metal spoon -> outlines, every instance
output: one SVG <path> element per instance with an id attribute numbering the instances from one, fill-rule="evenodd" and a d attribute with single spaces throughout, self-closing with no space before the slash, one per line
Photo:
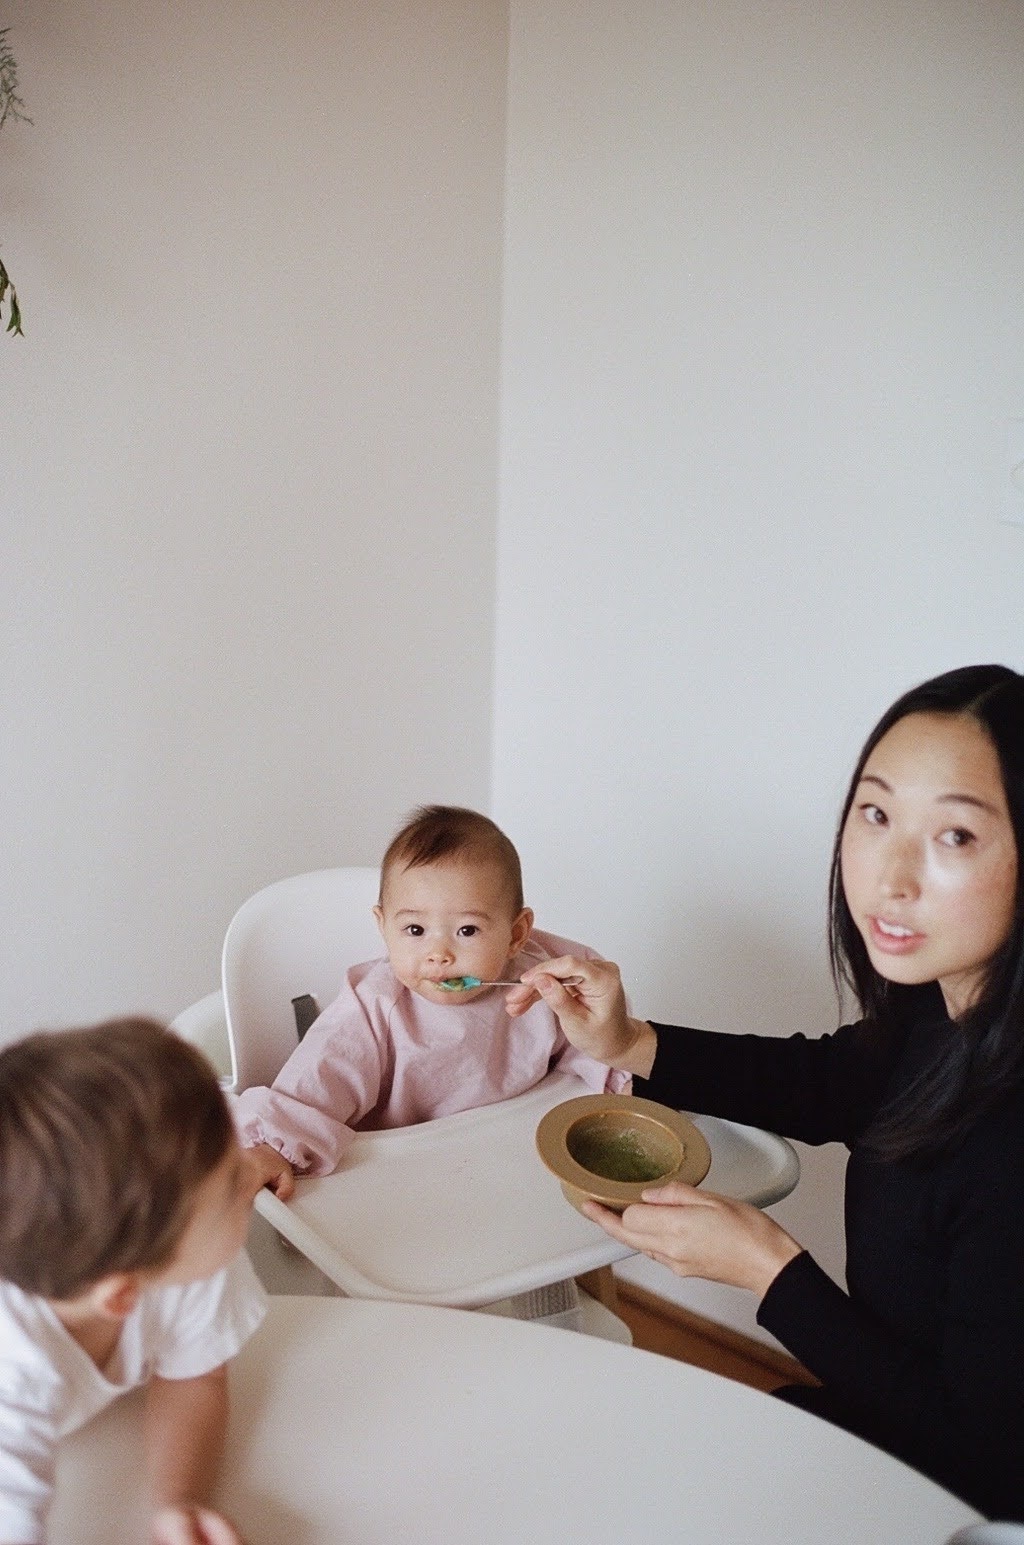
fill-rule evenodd
<path id="1" fill-rule="evenodd" d="M 443 990 L 456 991 L 470 990 L 484 986 L 515 987 L 524 985 L 520 980 L 485 980 L 470 976 L 460 976 L 441 980 L 435 984 Z M 561 979 L 563 986 L 577 986 L 584 980 L 579 975 Z"/>

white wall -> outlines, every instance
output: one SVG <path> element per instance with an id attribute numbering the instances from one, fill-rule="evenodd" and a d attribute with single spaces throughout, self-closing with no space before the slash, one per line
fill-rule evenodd
<path id="1" fill-rule="evenodd" d="M 910 681 L 969 658 L 1019 663 L 1024 531 L 999 524 L 1005 418 L 1024 413 L 1024 257 L 1018 150 L 1024 139 L 1024 9 L 995 0 L 756 4 L 512 0 L 507 163 L 503 167 L 507 22 L 504 0 L 159 4 L 100 9 L 81 0 L 10 0 L 5 10 L 33 123 L 0 134 L 0 241 L 25 306 L 26 339 L 0 338 L 0 773 L 4 817 L 0 1035 L 138 1006 L 170 1014 L 215 984 L 218 940 L 235 905 L 265 879 L 324 862 L 371 862 L 406 806 L 429 797 L 488 804 L 499 377 L 503 392 L 493 807 L 519 844 L 539 916 L 622 960 L 638 1011 L 735 1028 L 822 1029 L 834 1019 L 824 960 L 824 880 L 832 823 L 852 757 L 875 715 Z M 815 1155 L 783 1216 L 838 1270 L 837 1154 Z M 679 1286 L 681 1298 L 746 1326 L 747 1310 L 728 1294 Z"/>
<path id="2" fill-rule="evenodd" d="M 1020 173 L 1024 126 L 1024 9 L 998 0 L 761 4 L 512 0 L 509 79 L 494 810 L 521 846 L 531 899 L 543 923 L 581 938 L 623 962 L 638 1012 L 731 1029 L 817 1032 L 836 1023 L 825 953 L 825 880 L 834 819 L 854 756 L 875 717 L 903 687 L 956 663 L 998 658 L 1021 667 L 1024 530 L 1000 523 L 1006 417 L 1024 414 L 1024 225 Z M 833 1272 L 841 1270 L 839 1152 L 809 1153 L 800 1191 L 777 1211 Z M 754 1329 L 743 1295 L 679 1282 L 645 1262 L 628 1274 L 699 1309 Z"/>
<path id="3" fill-rule="evenodd" d="M 0 338 L 0 722 L 4 860 L 0 912 L 0 1036 L 136 1007 L 170 1015 L 217 984 L 220 938 L 236 905 L 267 879 L 321 864 L 374 861 L 406 808 L 429 798 L 487 803 L 497 487 L 499 307 L 507 14 L 503 0 L 387 0 L 371 5 L 300 0 L 99 6 L 79 0 L 13 0 L 3 9 L 32 126 L 8 123 L 0 137 L 0 240 L 24 310 L 25 339 Z"/>

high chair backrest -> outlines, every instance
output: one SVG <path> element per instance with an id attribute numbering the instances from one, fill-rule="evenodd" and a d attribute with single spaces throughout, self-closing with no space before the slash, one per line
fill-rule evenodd
<path id="1" fill-rule="evenodd" d="M 337 994 L 349 966 L 384 955 L 385 950 L 371 910 L 378 897 L 379 869 L 368 867 L 346 867 L 321 870 L 282 879 L 260 890 L 241 906 L 228 927 L 222 953 L 222 979 L 234 1090 L 271 1084 L 298 1041 L 293 999 L 311 995 L 322 1010 Z"/>

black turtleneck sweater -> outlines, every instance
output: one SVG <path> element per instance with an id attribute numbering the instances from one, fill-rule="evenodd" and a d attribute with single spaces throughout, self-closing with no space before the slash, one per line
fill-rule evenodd
<path id="1" fill-rule="evenodd" d="M 811 1144 L 838 1141 L 849 1147 L 845 1205 L 848 1293 L 840 1289 L 804 1251 L 780 1272 L 760 1303 L 757 1319 L 822 1382 L 822 1388 L 785 1391 L 785 1397 L 849 1429 L 916 1467 L 994 1518 L 1024 1520 L 1024 1087 L 1020 1086 L 977 1121 L 953 1151 L 940 1157 L 881 1163 L 863 1152 L 861 1138 L 880 1105 L 906 1086 L 934 1055 L 935 1037 L 957 1031 L 932 998 L 902 1029 L 883 1037 L 861 1022 L 817 1039 L 738 1036 L 655 1024 L 659 1047 L 649 1079 L 634 1079 L 634 1093 L 680 1108 L 759 1126 Z"/>

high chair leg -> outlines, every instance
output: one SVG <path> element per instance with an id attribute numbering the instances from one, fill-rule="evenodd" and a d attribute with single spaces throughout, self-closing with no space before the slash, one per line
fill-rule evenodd
<path id="1" fill-rule="evenodd" d="M 578 1286 L 613 1313 L 618 1312 L 618 1297 L 616 1284 L 611 1266 L 606 1266 L 579 1275 L 576 1279 Z"/>

